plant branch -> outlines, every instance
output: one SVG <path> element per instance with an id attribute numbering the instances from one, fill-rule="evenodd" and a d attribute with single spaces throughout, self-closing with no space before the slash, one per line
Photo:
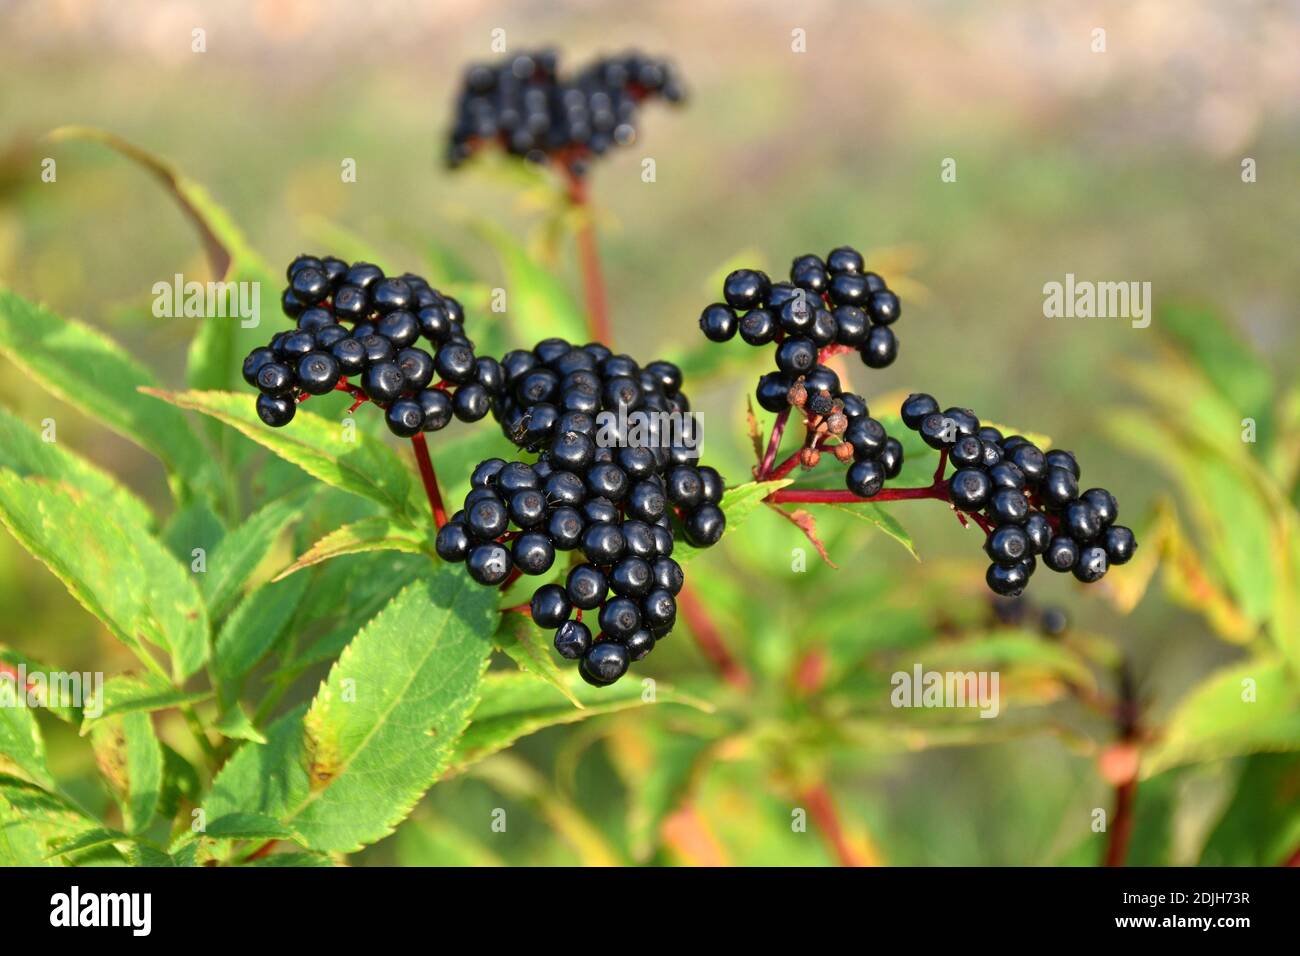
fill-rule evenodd
<path id="1" fill-rule="evenodd" d="M 581 176 L 575 173 L 567 163 L 562 163 L 569 201 L 581 214 L 576 233 L 576 239 L 579 267 L 582 278 L 590 335 L 596 341 L 610 346 L 612 339 L 607 298 L 598 244 L 591 216 L 586 185 Z"/>
<path id="2" fill-rule="evenodd" d="M 858 856 L 845 837 L 831 793 L 825 785 L 819 783 L 804 790 L 799 797 L 805 804 L 828 848 L 841 867 L 858 867 L 867 865 Z"/>
<path id="3" fill-rule="evenodd" d="M 1107 867 L 1124 866 L 1134 827 L 1138 781 L 1138 769 L 1136 758 L 1132 767 L 1127 769 L 1115 788 L 1115 809 L 1107 830 L 1108 836 L 1104 862 Z M 1126 660 L 1121 665 L 1117 706 L 1114 715 L 1119 733 L 1120 745 L 1137 749 L 1141 736 L 1139 721 L 1139 706 L 1130 669 Z"/>
<path id="4" fill-rule="evenodd" d="M 418 433 L 410 439 L 423 483 L 431 508 L 436 527 L 440 530 L 447 522 L 447 517 L 439 488 L 435 471 L 428 450 L 424 434 Z"/>
<path id="5" fill-rule="evenodd" d="M 741 690 L 749 689 L 751 678 L 744 666 L 730 653 L 722 636 L 689 583 L 682 587 L 677 597 L 678 606 L 687 622 L 700 650 L 726 681 Z"/>
<path id="6" fill-rule="evenodd" d="M 788 407 L 779 413 L 774 423 L 768 445 L 756 477 L 759 481 L 766 480 L 772 470 L 790 413 L 790 408 Z"/>

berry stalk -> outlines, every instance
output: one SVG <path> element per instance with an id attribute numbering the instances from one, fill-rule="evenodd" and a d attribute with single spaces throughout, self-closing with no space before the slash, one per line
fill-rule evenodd
<path id="1" fill-rule="evenodd" d="M 441 530 L 447 523 L 447 517 L 438 484 L 435 470 L 429 454 L 424 434 L 420 432 L 410 438 L 423 484 L 430 504 L 436 527 Z"/>
<path id="2" fill-rule="evenodd" d="M 772 471 L 790 413 L 791 408 L 787 407 L 778 414 L 774 424 L 768 445 L 757 476 L 758 480 L 767 480 Z"/>
<path id="3" fill-rule="evenodd" d="M 579 266 L 582 278 L 590 332 L 594 341 L 609 345 L 612 340 L 607 298 L 598 245 L 588 206 L 588 197 L 585 182 L 565 163 L 562 167 L 566 179 L 569 202 L 582 211 L 576 237 Z"/>

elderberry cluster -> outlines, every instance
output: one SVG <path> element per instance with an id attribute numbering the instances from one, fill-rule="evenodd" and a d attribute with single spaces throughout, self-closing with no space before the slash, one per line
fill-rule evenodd
<path id="1" fill-rule="evenodd" d="M 1073 453 L 1061 450 L 1044 451 L 1020 435 L 1005 436 L 997 429 L 983 425 L 971 410 L 953 407 L 941 411 L 938 402 L 928 394 L 914 393 L 905 400 L 900 411 L 905 426 L 918 432 L 928 446 L 947 453 L 956 470 L 948 482 L 949 498 L 958 510 L 983 515 L 989 530 L 984 549 L 992 560 L 986 574 L 987 585 L 998 595 L 1019 595 L 1036 569 L 1038 556 L 1054 572 L 1072 572 L 1080 582 L 1093 583 L 1104 577 L 1110 565 L 1130 561 L 1138 545 L 1130 528 L 1115 524 L 1119 503 L 1104 487 L 1079 492 L 1080 467 Z"/>
<path id="2" fill-rule="evenodd" d="M 787 408 L 789 390 L 801 375 L 811 391 L 833 391 L 838 379 L 820 361 L 824 350 L 857 350 L 866 366 L 876 369 L 891 365 L 898 353 L 898 341 L 891 327 L 901 314 L 901 303 L 878 274 L 866 270 L 863 255 L 846 245 L 832 250 L 824 260 L 814 255 L 802 255 L 793 261 L 788 282 L 773 283 L 764 272 L 747 269 L 735 270 L 724 279 L 724 302 L 710 304 L 701 314 L 699 324 L 707 339 L 726 343 L 738 333 L 747 344 L 762 347 L 776 342 L 776 370 L 761 377 L 756 398 L 763 409 L 777 413 Z"/>
<path id="3" fill-rule="evenodd" d="M 459 166 L 478 149 L 494 142 L 510 154 L 541 162 L 553 157 L 565 163 L 575 175 L 583 173 L 591 156 L 603 154 L 613 146 L 630 144 L 635 138 L 637 109 L 642 101 L 655 95 L 676 103 L 684 97 L 674 70 L 664 61 L 635 52 L 597 60 L 569 80 L 559 77 L 557 54 L 552 49 L 518 54 L 495 64 L 477 64 L 468 68 L 456 105 L 448 157 L 451 167 Z"/>
<path id="4" fill-rule="evenodd" d="M 888 435 L 882 423 L 870 416 L 866 402 L 856 393 L 839 391 L 837 377 L 831 386 L 810 392 L 808 378 L 801 376 L 788 391 L 787 398 L 790 405 L 803 411 L 811 441 L 800 452 L 800 464 L 809 469 L 819 464 L 823 448 L 828 448 L 841 463 L 852 463 L 846 473 L 846 485 L 853 494 L 868 499 L 880 492 L 886 480 L 897 477 L 902 468 L 904 451 L 901 442 Z"/>
<path id="5" fill-rule="evenodd" d="M 284 313 L 296 322 L 296 329 L 275 333 L 268 346 L 256 348 L 243 361 L 243 378 L 259 390 L 256 409 L 265 424 L 279 428 L 293 419 L 297 404 L 311 395 L 321 395 L 339 388 L 358 391 L 385 411 L 388 428 L 401 437 L 443 429 L 454 417 L 470 423 L 486 416 L 505 385 L 505 374 L 496 359 L 475 356 L 473 343 L 465 336 L 461 303 L 431 287 L 425 279 L 410 273 L 388 278 L 379 267 L 362 261 L 350 265 L 337 258 L 300 255 L 287 266 L 288 285 L 281 299 Z M 419 345 L 420 338 L 430 345 L 432 353 Z"/>
<path id="6" fill-rule="evenodd" d="M 719 505 L 725 484 L 716 469 L 696 464 L 698 433 L 665 423 L 689 411 L 678 367 L 657 361 L 643 367 L 599 344 L 576 346 L 559 339 L 546 339 L 530 351 L 514 350 L 502 358 L 507 385 L 496 410 L 504 432 L 521 450 L 539 453 L 535 463 L 491 458 L 477 465 L 463 506 L 437 534 L 436 551 L 445 561 L 464 561 L 472 578 L 486 586 L 506 585 L 513 574 L 542 575 L 551 570 L 560 552 L 568 552 L 571 564 L 563 583 L 547 583 L 536 589 L 528 606 L 537 625 L 555 629 L 554 646 L 563 657 L 579 660 L 582 678 L 599 687 L 615 682 L 672 630 L 684 573 L 672 556 L 677 526 L 693 547 L 709 547 L 722 537 L 726 519 Z M 593 637 L 592 613 L 599 628 Z"/>

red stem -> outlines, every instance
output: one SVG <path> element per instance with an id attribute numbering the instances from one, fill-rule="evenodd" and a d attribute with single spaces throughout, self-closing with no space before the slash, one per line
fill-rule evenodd
<path id="1" fill-rule="evenodd" d="M 1299 845 L 1281 865 L 1285 867 L 1300 867 L 1300 846 Z"/>
<path id="2" fill-rule="evenodd" d="M 422 480 L 431 508 L 436 527 L 440 530 L 447 522 L 447 517 L 438 484 L 434 467 L 430 458 L 424 434 L 418 433 L 410 439 Z"/>
<path id="3" fill-rule="evenodd" d="M 828 847 L 836 858 L 840 866 L 851 867 L 859 867 L 864 865 L 847 841 L 842 829 L 832 796 L 824 784 L 817 784 L 804 791 L 801 797 Z"/>
<path id="4" fill-rule="evenodd" d="M 590 333 L 596 341 L 610 346 L 612 339 L 607 299 L 598 245 L 588 206 L 588 197 L 585 183 L 579 175 L 575 174 L 567 163 L 562 163 L 570 202 L 582 211 L 581 219 L 576 235 L 578 257 L 588 315 Z"/>
<path id="5" fill-rule="evenodd" d="M 757 476 L 758 480 L 766 480 L 770 474 L 777 454 L 790 413 L 790 408 L 786 407 L 776 418 L 765 454 L 759 468 Z"/>
<path id="6" fill-rule="evenodd" d="M 905 500 L 930 499 L 946 500 L 946 486 L 937 487 L 929 486 L 918 488 L 887 488 L 870 498 L 862 498 L 847 490 L 797 489 L 783 489 L 775 491 L 765 499 L 770 503 L 856 504 Z"/>
<path id="7" fill-rule="evenodd" d="M 1109 833 L 1104 865 L 1108 867 L 1119 867 L 1124 865 L 1134 824 L 1134 815 L 1137 787 L 1137 781 L 1135 777 L 1116 787 L 1115 796 L 1116 804 Z"/>
<path id="8" fill-rule="evenodd" d="M 750 676 L 742 664 L 731 655 L 722 636 L 688 582 L 682 588 L 677 597 L 678 606 L 692 632 L 701 651 L 727 682 L 742 690 L 748 689 L 751 683 Z"/>

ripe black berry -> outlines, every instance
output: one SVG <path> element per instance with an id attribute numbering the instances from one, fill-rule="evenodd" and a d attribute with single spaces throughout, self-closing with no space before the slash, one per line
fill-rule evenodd
<path id="1" fill-rule="evenodd" d="M 495 543 L 486 543 L 474 546 L 467 556 L 466 564 L 471 577 L 480 584 L 494 586 L 505 580 L 511 569 L 511 559 L 505 548 Z"/>
<path id="2" fill-rule="evenodd" d="M 1028 582 L 1029 575 L 1024 566 L 1018 563 L 1014 564 L 1003 564 L 995 563 L 990 565 L 986 573 L 986 581 L 991 590 L 1000 595 L 1007 596 L 1016 596 L 1021 593 Z"/>
<path id="3" fill-rule="evenodd" d="M 574 607 L 584 610 L 590 610 L 598 606 L 604 600 L 607 593 L 607 582 L 604 574 L 591 564 L 583 564 L 575 567 L 570 571 L 566 581 L 566 593 Z"/>
<path id="4" fill-rule="evenodd" d="M 707 547 L 717 543 L 725 530 L 726 520 L 724 513 L 715 505 L 703 504 L 689 513 L 684 520 L 683 525 L 687 540 L 695 547 Z"/>
<path id="5" fill-rule="evenodd" d="M 385 414 L 386 422 L 391 432 L 400 437 L 410 437 L 421 431 L 424 425 L 424 414 L 420 403 L 414 399 L 402 398 L 392 402 Z"/>
<path id="6" fill-rule="evenodd" d="M 548 536 L 537 532 L 526 532 L 514 540 L 511 545 L 512 558 L 515 565 L 522 573 L 530 575 L 539 575 L 549 570 L 555 560 L 555 549 Z"/>
<path id="7" fill-rule="evenodd" d="M 869 498 L 879 493 L 885 481 L 885 469 L 878 460 L 862 460 L 856 462 L 851 466 L 846 475 L 846 483 L 849 490 L 858 497 Z"/>
<path id="8" fill-rule="evenodd" d="M 700 317 L 699 324 L 706 337 L 715 342 L 725 342 L 730 340 L 737 331 L 738 323 L 735 313 L 728 305 L 716 303 L 705 308 Z"/>
<path id="9" fill-rule="evenodd" d="M 993 494 L 993 483 L 985 471 L 974 468 L 964 468 L 957 471 L 950 480 L 950 493 L 953 504 L 964 511 L 976 511 L 983 508 Z"/>
<path id="10" fill-rule="evenodd" d="M 1113 525 L 1105 530 L 1103 543 L 1110 564 L 1117 565 L 1122 565 L 1132 558 L 1137 548 L 1137 543 L 1133 533 L 1128 527 Z"/>
<path id="11" fill-rule="evenodd" d="M 266 394 L 262 394 L 257 397 L 256 410 L 261 420 L 266 424 L 272 427 L 282 427 L 291 421 L 296 411 L 296 403 L 291 399 Z"/>
<path id="12" fill-rule="evenodd" d="M 605 686 L 613 683 L 626 673 L 630 659 L 627 649 L 621 644 L 611 641 L 601 641 L 593 646 L 583 658 L 579 667 L 580 673 L 588 682 L 598 686 Z"/>
<path id="13" fill-rule="evenodd" d="M 405 377 L 400 367 L 392 362 L 381 362 L 366 369 L 362 379 L 362 386 L 367 396 L 373 401 L 383 404 L 393 401 L 400 395 L 405 386 Z"/>
<path id="14" fill-rule="evenodd" d="M 299 386 L 308 393 L 318 395 L 332 391 L 339 380 L 340 372 L 337 360 L 330 353 L 314 351 L 306 354 L 299 361 L 297 367 L 297 378 Z"/>
<path id="15" fill-rule="evenodd" d="M 446 561 L 457 562 L 465 560 L 473 543 L 466 529 L 463 521 L 458 522 L 454 521 L 448 523 L 438 531 L 435 541 L 435 550 L 439 557 Z"/>
<path id="16" fill-rule="evenodd" d="M 572 660 L 582 658 L 592 649 L 592 636 L 588 627 L 580 621 L 567 620 L 560 623 L 554 639 L 554 645 L 557 651 L 564 657 Z"/>
<path id="17" fill-rule="evenodd" d="M 1072 570 L 1079 556 L 1080 550 L 1076 541 L 1068 536 L 1057 536 L 1052 538 L 1046 551 L 1043 556 L 1045 564 L 1054 571 L 1065 572 Z"/>

